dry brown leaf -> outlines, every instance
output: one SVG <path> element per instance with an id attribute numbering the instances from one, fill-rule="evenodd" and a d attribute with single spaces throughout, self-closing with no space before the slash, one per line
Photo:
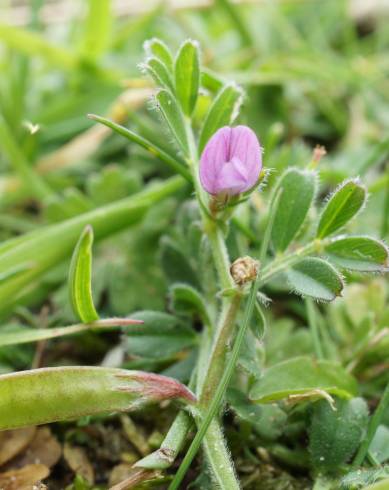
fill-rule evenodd
<path id="1" fill-rule="evenodd" d="M 2 473 L 0 473 L 0 486 L 1 490 L 32 490 L 33 486 L 49 475 L 49 469 L 45 465 L 39 464 L 31 464 L 20 469 L 12 470 Z"/>
<path id="2" fill-rule="evenodd" d="M 76 446 L 72 446 L 69 444 L 65 444 L 64 449 L 64 457 L 70 468 L 77 474 L 83 477 L 88 483 L 93 484 L 94 482 L 94 471 L 92 466 L 85 451 L 82 447 Z"/>
<path id="3" fill-rule="evenodd" d="M 151 470 L 141 469 L 136 469 L 132 468 L 132 474 L 124 480 L 112 486 L 109 490 L 127 490 L 136 488 L 139 484 L 159 477 L 161 472 Z"/>
<path id="4" fill-rule="evenodd" d="M 61 446 L 57 440 L 52 434 L 49 427 L 39 427 L 36 432 L 34 437 L 29 445 L 24 452 L 19 455 L 12 463 L 12 468 L 21 468 L 30 464 L 42 464 L 50 468 L 54 466 L 60 459 L 62 452 Z"/>
<path id="5" fill-rule="evenodd" d="M 112 470 L 110 474 L 109 481 L 109 485 L 110 487 L 119 483 L 128 478 L 131 474 L 133 470 L 133 468 L 132 464 L 126 463 L 123 463 L 116 465 Z"/>
<path id="6" fill-rule="evenodd" d="M 36 427 L 22 428 L 24 429 L 10 430 L 0 432 L 0 465 L 2 465 L 13 458 L 26 448 L 32 440 L 34 436 L 36 431 Z"/>

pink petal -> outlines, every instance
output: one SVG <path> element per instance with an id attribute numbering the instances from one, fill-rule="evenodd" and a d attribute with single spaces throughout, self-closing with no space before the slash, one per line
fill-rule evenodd
<path id="1" fill-rule="evenodd" d="M 260 145 L 254 132 L 249 128 L 245 126 L 237 126 L 236 128 L 224 127 L 218 130 L 212 137 L 207 144 L 201 157 L 199 173 L 202 186 L 209 193 L 213 195 L 226 192 L 231 195 L 235 195 L 248 190 L 254 186 L 258 180 L 262 166 Z"/>

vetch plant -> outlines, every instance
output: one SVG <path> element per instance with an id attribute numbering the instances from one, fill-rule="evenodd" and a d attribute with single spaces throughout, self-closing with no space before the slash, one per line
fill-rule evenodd
<path id="1" fill-rule="evenodd" d="M 194 311 L 212 310 L 204 324 L 197 364 L 191 383 L 195 386 L 199 402 L 191 412 L 199 429 L 170 488 L 178 488 L 197 450 L 202 442 L 211 473 L 211 479 L 221 488 L 232 489 L 240 487 L 230 459 L 220 424 L 220 415 L 225 391 L 236 368 L 242 343 L 250 333 L 248 329 L 254 309 L 262 311 L 257 289 L 264 289 L 274 279 L 283 275 L 294 292 L 323 302 L 332 301 L 342 294 L 344 279 L 337 266 L 348 270 L 383 272 L 388 264 L 388 252 L 384 243 L 368 237 L 344 235 L 344 228 L 364 206 L 367 196 L 366 189 L 357 178 L 343 183 L 323 206 L 316 226 L 310 222 L 309 214 L 317 197 L 318 173 L 310 164 L 304 169 L 292 167 L 276 178 L 260 249 L 247 249 L 255 258 L 240 258 L 232 265 L 226 242 L 229 226 L 240 221 L 233 214 L 235 206 L 250 206 L 249 201 L 244 202 L 256 188 L 262 170 L 262 154 L 257 137 L 249 127 L 232 125 L 242 101 L 242 89 L 229 83 L 219 89 L 201 126 L 195 118 L 201 75 L 196 44 L 188 40 L 181 47 L 173 64 L 165 46 L 159 60 L 164 68 L 159 77 L 151 75 L 159 88 L 155 97 L 156 107 L 177 149 L 177 165 L 186 161 L 195 188 L 201 225 L 206 241 L 198 257 L 200 268 L 209 250 L 217 274 L 216 293 L 204 283 L 196 294 L 190 285 L 172 285 L 172 291 L 180 291 Z M 298 357 L 263 372 L 258 364 L 248 397 L 260 403 L 288 399 L 299 401 L 324 399 L 335 409 L 333 395 L 340 400 L 357 396 L 356 381 L 336 362 L 324 359 L 320 365 L 306 357 Z M 138 468 L 165 468 L 170 465 L 182 446 L 190 418 L 180 413 L 160 450 L 137 463 Z M 320 353 L 323 340 L 316 327 L 315 309 L 310 307 L 312 337 Z M 100 117 L 93 118 L 135 141 L 134 137 L 125 129 Z M 252 281 L 250 296 L 245 307 L 243 323 L 238 318 L 247 293 L 247 285 Z M 363 436 L 363 431 L 350 444 L 348 456 L 353 454 Z M 259 336 L 260 341 L 264 332 L 263 313 Z M 171 457 L 168 463 L 163 455 L 168 447 Z M 210 280 L 202 269 L 202 281 Z M 334 466 L 344 464 L 344 458 L 336 461 Z M 322 444 L 332 444 L 323 438 Z M 150 73 L 152 65 L 146 60 Z M 261 259 L 259 264 L 254 255 Z"/>
<path id="2" fill-rule="evenodd" d="M 269 455 L 296 466 L 290 444 L 301 457 L 300 466 L 308 467 L 320 490 L 324 478 L 336 489 L 340 478 L 353 468 L 348 464 L 361 465 L 369 454 L 369 448 L 388 404 L 387 391 L 370 422 L 367 405 L 360 396 L 357 378 L 338 354 L 337 340 L 329 337 L 322 315 L 322 304 L 336 300 L 344 292 L 346 274 L 365 272 L 384 273 L 388 267 L 388 249 L 381 239 L 349 234 L 350 224 L 367 203 L 367 189 L 357 177 L 344 181 L 323 203 L 319 203 L 319 169 L 307 162 L 287 168 L 281 175 L 272 175 L 270 193 L 258 187 L 263 175 L 261 146 L 253 129 L 236 123 L 243 98 L 243 89 L 232 83 L 222 83 L 213 73 L 203 71 L 198 43 L 187 39 L 174 57 L 166 45 L 155 38 L 146 44 L 147 57 L 142 67 L 156 85 L 154 104 L 169 140 L 169 152 L 131 130 L 101 116 L 89 115 L 148 152 L 179 175 L 130 199 L 44 230 L 45 239 L 60 238 L 62 251 L 39 258 L 40 237 L 32 233 L 0 249 L 0 271 L 9 273 L 0 291 L 14 291 L 51 267 L 55 257 L 65 258 L 74 249 L 69 271 L 69 293 L 72 310 L 82 323 L 57 330 L 57 335 L 91 329 L 128 325 L 123 331 L 127 352 L 158 367 L 161 361 L 169 365 L 171 377 L 135 370 L 92 367 L 49 368 L 0 376 L 0 429 L 72 419 L 79 416 L 136 409 L 146 403 L 177 399 L 181 408 L 159 449 L 135 463 L 148 479 L 150 470 L 168 471 L 179 456 L 194 426 L 195 434 L 168 489 L 179 488 L 196 453 L 202 447 L 211 484 L 226 490 L 242 488 L 223 431 L 223 416 L 226 405 L 257 434 Z M 161 199 L 189 185 L 194 194 L 180 205 L 173 232 L 168 230 L 160 245 L 161 264 L 169 284 L 169 312 L 137 311 L 128 319 L 100 319 L 93 301 L 91 249 L 94 229 L 99 238 L 121 228 L 114 221 L 136 220 Z M 276 328 L 276 317 L 264 308 L 276 288 L 302 296 L 306 304 L 306 320 L 310 327 L 307 351 L 268 363 L 265 331 Z M 0 336 L 2 346 L 56 336 L 51 329 L 38 333 L 15 332 L 11 338 Z M 255 203 L 258 198 L 265 202 L 259 214 Z M 369 339 L 362 338 L 359 353 L 368 345 Z M 300 441 L 309 438 L 309 448 L 301 448 Z M 297 434 L 297 442 L 291 442 L 291 434 Z M 9 409 L 17 402 L 18 410 Z M 25 269 L 14 270 L 25 263 Z"/>

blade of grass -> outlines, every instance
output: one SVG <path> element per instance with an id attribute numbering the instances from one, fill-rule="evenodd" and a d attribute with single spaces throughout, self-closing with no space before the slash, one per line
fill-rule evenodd
<path id="1" fill-rule="evenodd" d="M 389 382 L 386 387 L 379 403 L 370 421 L 368 428 L 367 433 L 356 455 L 352 464 L 352 468 L 356 469 L 362 464 L 368 452 L 371 443 L 374 437 L 383 417 L 389 406 Z"/>
<path id="2" fill-rule="evenodd" d="M 112 25 L 112 11 L 111 0 L 88 0 L 88 13 L 84 25 L 84 35 L 82 41 L 81 50 L 82 56 L 93 61 L 98 60 L 105 52 L 109 45 Z"/>
<path id="3" fill-rule="evenodd" d="M 109 318 L 86 324 L 84 323 L 77 324 L 64 327 L 45 328 L 37 329 L 27 328 L 12 332 L 0 333 L 0 347 L 12 345 L 17 345 L 62 337 L 68 335 L 72 335 L 88 331 L 103 330 L 109 330 L 113 328 L 119 328 L 141 323 L 141 321 L 123 318 Z"/>
<path id="4" fill-rule="evenodd" d="M 188 182 L 191 182 L 191 175 L 187 168 L 180 162 L 173 158 L 163 150 L 159 148 L 149 141 L 132 131 L 106 118 L 100 116 L 89 114 L 89 118 L 106 126 L 147 150 L 166 164 L 176 172 L 183 176 Z"/>

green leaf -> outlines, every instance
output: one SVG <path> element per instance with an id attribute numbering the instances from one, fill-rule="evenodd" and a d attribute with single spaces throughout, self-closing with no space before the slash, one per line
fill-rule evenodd
<path id="1" fill-rule="evenodd" d="M 361 398 L 354 398 L 350 400 L 336 400 L 335 407 L 333 407 L 325 400 L 321 400 L 314 404 L 312 420 L 312 424 L 309 433 L 309 448 L 314 466 L 319 469 L 324 469 L 331 472 L 348 461 L 357 449 L 366 431 L 368 420 L 368 410 L 366 402 Z"/>
<path id="2" fill-rule="evenodd" d="M 372 441 L 369 447 L 369 452 L 381 463 L 385 462 L 389 460 L 389 428 L 384 425 L 379 425 Z"/>
<path id="3" fill-rule="evenodd" d="M 252 378 L 258 379 L 262 373 L 262 361 L 263 357 L 261 348 L 258 342 L 256 342 L 255 335 L 250 328 L 246 333 L 245 337 L 243 341 L 242 347 L 239 358 L 237 363 L 238 367 L 248 374 Z"/>
<path id="4" fill-rule="evenodd" d="M 95 0 L 88 0 L 88 13 L 84 23 L 85 29 L 82 50 L 83 57 L 90 59 L 92 62 L 98 60 L 108 48 L 113 18 L 112 13 L 111 0 L 100 0 L 96 2 Z"/>
<path id="5" fill-rule="evenodd" d="M 318 258 L 309 257 L 302 260 L 288 270 L 287 275 L 288 280 L 293 289 L 298 293 L 304 296 L 308 296 L 323 301 L 331 301 L 340 296 L 344 286 L 342 278 L 334 267 L 325 260 Z"/>
<path id="6" fill-rule="evenodd" d="M 258 303 L 258 298 L 257 300 L 254 312 L 253 318 L 251 324 L 251 329 L 252 331 L 259 341 L 262 341 L 265 335 L 267 328 L 267 320 L 262 308 Z"/>
<path id="7" fill-rule="evenodd" d="M 157 58 L 152 57 L 146 60 L 144 67 L 145 71 L 149 74 L 154 81 L 158 87 L 166 88 L 168 90 L 172 93 L 174 93 L 174 86 L 172 77 L 165 65 Z"/>
<path id="8" fill-rule="evenodd" d="M 144 324 L 139 326 L 134 325 L 127 333 L 128 345 L 128 350 L 131 354 L 151 359 L 164 359 L 195 345 L 197 341 L 197 337 L 194 331 L 174 316 L 166 313 L 155 311 L 141 311 L 132 315 L 132 319 L 144 321 Z"/>
<path id="9" fill-rule="evenodd" d="M 199 153 L 201 153 L 208 141 L 217 130 L 224 126 L 232 124 L 239 113 L 239 109 L 243 100 L 243 92 L 241 88 L 234 84 L 230 84 L 223 87 L 219 92 L 209 109 L 202 127 L 199 138 Z"/>
<path id="10" fill-rule="evenodd" d="M 173 73 L 174 65 L 174 61 L 171 53 L 168 47 L 164 42 L 156 38 L 146 41 L 144 46 L 147 54 L 150 56 L 153 56 L 157 58 L 163 63 L 170 73 Z"/>
<path id="11" fill-rule="evenodd" d="M 305 395 L 318 390 L 326 392 L 340 397 L 349 398 L 356 394 L 357 388 L 357 384 L 354 378 L 349 374 L 338 364 L 328 361 L 320 361 L 307 357 L 297 357 L 274 365 L 266 370 L 264 374 L 254 385 L 250 393 L 250 399 L 262 403 L 266 403 L 276 401 L 294 395 Z"/>
<path id="12" fill-rule="evenodd" d="M 165 235 L 161 240 L 160 259 L 161 265 L 164 272 L 169 281 L 173 283 L 179 282 L 182 283 L 188 283 L 195 287 L 200 288 L 199 281 L 196 272 L 189 261 L 188 257 L 183 253 L 182 249 L 178 244 Z"/>
<path id="13" fill-rule="evenodd" d="M 188 40 L 183 43 L 178 52 L 176 57 L 174 70 L 175 74 L 175 88 L 178 100 L 180 103 L 184 113 L 188 116 L 191 115 L 195 107 L 198 95 L 200 79 L 199 56 L 199 51 L 198 44 L 192 40 Z"/>
<path id="14" fill-rule="evenodd" d="M 88 195 L 93 202 L 98 205 L 103 205 L 126 197 L 140 191 L 143 186 L 143 182 L 138 172 L 134 170 L 129 170 L 117 165 L 106 165 L 97 173 L 91 174 L 91 175 L 86 182 L 86 188 Z"/>
<path id="15" fill-rule="evenodd" d="M 120 318 L 111 318 L 98 321 L 91 324 L 77 324 L 64 327 L 44 328 L 26 328 L 17 326 L 16 328 L 8 332 L 0 332 L 0 347 L 22 344 L 62 337 L 68 335 L 72 335 L 88 331 L 110 329 L 115 327 L 119 328 L 137 323 L 139 322 L 131 319 Z"/>
<path id="16" fill-rule="evenodd" d="M 211 92 L 215 93 L 219 91 L 226 83 L 223 77 L 219 74 L 203 66 L 201 73 L 201 86 Z"/>
<path id="17" fill-rule="evenodd" d="M 84 323 L 91 323 L 99 318 L 93 302 L 91 281 L 92 279 L 92 256 L 93 230 L 91 226 L 87 225 L 82 234 L 74 250 L 71 261 L 68 281 L 70 301 L 74 314 Z"/>
<path id="18" fill-rule="evenodd" d="M 150 141 L 134 132 L 106 118 L 92 114 L 88 114 L 88 118 L 89 118 L 104 125 L 145 149 L 153 155 L 169 166 L 176 172 L 182 175 L 187 180 L 191 183 L 192 178 L 190 173 L 183 162 L 174 158 L 163 150 L 155 145 Z"/>
<path id="19" fill-rule="evenodd" d="M 170 131 L 174 137 L 178 145 L 183 151 L 184 155 L 188 155 L 188 142 L 185 128 L 185 124 L 182 113 L 173 95 L 165 89 L 162 89 L 156 94 L 155 99 L 159 110 Z"/>
<path id="20" fill-rule="evenodd" d="M 290 168 L 281 176 L 276 185 L 275 192 L 282 190 L 281 194 L 275 215 L 272 231 L 272 241 L 274 246 L 277 251 L 284 251 L 294 239 L 301 228 L 306 218 L 315 195 L 317 177 L 315 172 L 305 171 L 295 168 Z"/>
<path id="21" fill-rule="evenodd" d="M 317 238 L 324 238 L 332 234 L 340 229 L 350 221 L 365 205 L 367 197 L 367 192 L 365 188 L 358 179 L 352 179 L 344 182 L 338 187 L 329 199 L 321 215 L 317 231 Z"/>
<path id="22" fill-rule="evenodd" d="M 275 440 L 281 436 L 287 420 L 287 416 L 285 412 L 275 404 L 259 406 L 255 404 L 242 392 L 233 388 L 229 388 L 227 392 L 227 400 L 232 409 L 239 418 L 249 423 L 260 436 L 266 440 Z"/>
<path id="23" fill-rule="evenodd" d="M 205 300 L 201 293 L 198 290 L 187 284 L 181 283 L 177 283 L 172 285 L 169 291 L 171 306 L 174 311 L 178 313 L 191 314 L 195 313 L 199 315 L 205 324 L 211 325 L 211 320 L 207 308 Z"/>
<path id="24" fill-rule="evenodd" d="M 389 252 L 386 246 L 382 241 L 363 236 L 354 236 L 334 239 L 332 242 L 325 246 L 325 251 L 328 255 L 328 258 L 337 265 L 344 268 L 364 272 L 380 272 L 388 267 Z"/>
<path id="25" fill-rule="evenodd" d="M 0 376 L 0 430 L 12 429 L 22 427 L 78 418 L 83 416 L 104 413 L 120 412 L 138 408 L 145 403 L 156 402 L 164 399 L 181 398 L 193 402 L 193 396 L 185 386 L 170 378 L 140 371 L 130 371 L 118 369 L 95 367 L 60 367 L 58 368 L 47 368 L 8 374 Z"/>

